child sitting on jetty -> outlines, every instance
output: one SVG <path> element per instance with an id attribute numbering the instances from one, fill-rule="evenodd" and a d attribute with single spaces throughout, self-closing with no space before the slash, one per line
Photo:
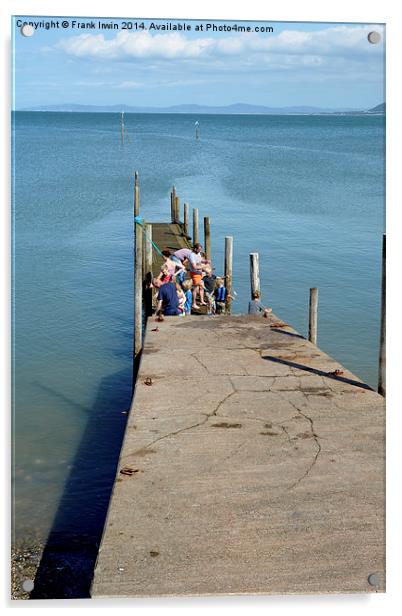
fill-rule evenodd
<path id="1" fill-rule="evenodd" d="M 251 315 L 258 315 L 262 313 L 262 317 L 267 318 L 270 313 L 272 313 L 272 308 L 263 306 L 260 300 L 260 292 L 257 290 L 252 293 L 252 299 L 249 303 L 248 314 Z"/>
<path id="2" fill-rule="evenodd" d="M 184 307 L 184 310 L 186 315 L 191 315 L 192 299 L 193 299 L 192 294 L 192 281 L 190 280 L 185 280 L 182 286 L 183 290 L 186 300 Z"/>
<path id="3" fill-rule="evenodd" d="M 224 278 L 219 276 L 216 280 L 217 285 L 214 291 L 214 295 L 216 307 L 216 314 L 220 314 L 225 313 L 227 297 L 228 297 L 227 290 L 224 284 Z"/>
<path id="4" fill-rule="evenodd" d="M 214 292 L 217 278 L 212 272 L 212 268 L 210 265 L 206 265 L 204 270 L 205 274 L 202 281 L 203 281 L 205 292 L 205 298 L 207 302 L 208 308 L 208 314 L 213 314 L 215 311 L 215 303 Z"/>
<path id="5" fill-rule="evenodd" d="M 176 288 L 177 296 L 179 304 L 179 312 L 181 316 L 185 316 L 185 311 L 186 297 L 180 284 L 176 282 Z"/>

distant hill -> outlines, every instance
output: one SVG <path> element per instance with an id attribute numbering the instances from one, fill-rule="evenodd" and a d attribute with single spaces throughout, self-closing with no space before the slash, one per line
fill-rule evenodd
<path id="1" fill-rule="evenodd" d="M 20 111 L 42 111 L 65 112 L 100 112 L 119 113 L 123 111 L 127 113 L 177 113 L 201 115 L 202 114 L 276 114 L 280 115 L 293 114 L 315 114 L 338 113 L 358 113 L 362 110 L 347 108 L 339 109 L 308 106 L 272 107 L 260 105 L 254 105 L 242 103 L 236 103 L 226 106 L 209 106 L 193 104 L 185 104 L 166 107 L 157 107 L 118 105 L 99 106 L 93 105 L 67 104 L 34 106 L 24 109 Z"/>
<path id="2" fill-rule="evenodd" d="M 367 113 L 381 113 L 385 114 L 386 112 L 386 104 L 384 103 L 382 103 L 368 110 Z"/>

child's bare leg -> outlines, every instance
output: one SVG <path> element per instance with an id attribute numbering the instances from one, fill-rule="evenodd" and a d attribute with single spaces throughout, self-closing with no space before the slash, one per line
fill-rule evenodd
<path id="1" fill-rule="evenodd" d="M 193 308 L 198 309 L 198 306 L 196 302 L 197 296 L 198 287 L 197 286 L 193 286 L 192 290 L 193 300 L 192 306 Z"/>
<path id="2" fill-rule="evenodd" d="M 204 300 L 204 286 L 202 282 L 201 283 L 199 287 L 200 297 L 200 304 L 202 305 L 206 305 L 206 302 Z"/>

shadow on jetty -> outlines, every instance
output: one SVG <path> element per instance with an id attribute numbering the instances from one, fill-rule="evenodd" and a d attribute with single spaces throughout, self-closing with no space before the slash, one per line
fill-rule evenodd
<path id="1" fill-rule="evenodd" d="M 93 405 L 88 414 L 88 420 L 74 459 L 44 551 L 34 581 L 34 587 L 29 599 L 81 598 L 90 598 L 89 592 L 115 477 L 117 465 L 132 397 L 132 386 L 135 381 L 137 366 L 134 371 L 134 380 L 131 367 L 110 375 L 102 380 Z M 52 392 L 59 396 L 59 392 Z"/>
<path id="2" fill-rule="evenodd" d="M 360 381 L 355 380 L 328 372 L 315 368 L 303 365 L 296 362 L 291 361 L 272 356 L 263 356 L 262 359 L 276 363 L 284 364 L 285 365 L 312 373 L 321 376 L 325 377 L 351 385 L 364 389 L 372 391 L 374 390 L 368 385 Z"/>

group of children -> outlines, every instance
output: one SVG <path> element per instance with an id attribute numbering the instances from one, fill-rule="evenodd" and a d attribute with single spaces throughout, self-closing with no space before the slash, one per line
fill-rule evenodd
<path id="1" fill-rule="evenodd" d="M 184 248 L 172 253 L 168 250 L 162 250 L 163 262 L 160 273 L 152 282 L 152 286 L 159 289 L 157 307 L 156 312 L 160 314 L 185 316 L 191 314 L 192 309 L 199 310 L 201 306 L 207 306 L 207 311 L 209 315 L 225 313 L 228 296 L 223 277 L 215 277 L 211 264 L 202 252 L 202 244 L 196 243 L 192 250 Z M 188 269 L 190 278 L 186 278 Z"/>

